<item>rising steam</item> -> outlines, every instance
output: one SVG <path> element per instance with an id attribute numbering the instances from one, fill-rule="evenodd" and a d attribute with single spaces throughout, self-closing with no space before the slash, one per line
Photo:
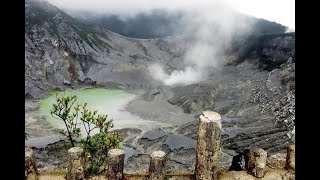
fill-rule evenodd
<path id="1" fill-rule="evenodd" d="M 253 24 L 250 18 L 237 13 L 225 6 L 218 3 L 216 6 L 212 8 L 210 12 L 200 12 L 198 11 L 190 13 L 190 16 L 186 18 L 177 30 L 186 37 L 193 39 L 189 48 L 187 48 L 183 58 L 183 68 L 169 72 L 165 70 L 166 67 L 159 64 L 154 64 L 149 67 L 151 73 L 152 71 L 152 77 L 157 80 L 161 81 L 166 85 L 170 86 L 183 85 L 187 85 L 196 83 L 206 79 L 211 69 L 216 68 L 220 68 L 223 63 L 225 52 L 230 46 L 232 42 L 235 38 L 239 38 L 249 33 L 249 31 Z"/>

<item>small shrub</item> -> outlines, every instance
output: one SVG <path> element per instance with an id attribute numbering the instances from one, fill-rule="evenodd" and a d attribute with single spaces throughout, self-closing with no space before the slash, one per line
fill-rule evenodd
<path id="1" fill-rule="evenodd" d="M 118 132 L 109 132 L 113 125 L 112 120 L 108 120 L 106 115 L 98 114 L 98 110 L 92 111 L 87 109 L 87 103 L 80 104 L 76 104 L 77 100 L 77 96 L 65 96 L 59 97 L 57 93 L 57 104 L 53 104 L 53 107 L 51 111 L 52 116 L 63 121 L 65 125 L 65 128 L 60 130 L 60 133 L 66 137 L 74 148 L 76 139 L 81 135 L 81 130 L 79 126 L 78 127 L 78 122 L 82 123 L 83 127 L 85 131 L 85 138 L 81 139 L 79 144 L 84 150 L 86 159 L 85 161 L 86 171 L 87 175 L 92 174 L 100 174 L 106 171 L 106 167 L 108 160 L 107 154 L 110 148 L 119 148 L 121 143 L 123 139 Z M 98 131 L 94 136 L 92 134 L 94 130 Z M 72 108 L 75 111 L 71 112 Z"/>

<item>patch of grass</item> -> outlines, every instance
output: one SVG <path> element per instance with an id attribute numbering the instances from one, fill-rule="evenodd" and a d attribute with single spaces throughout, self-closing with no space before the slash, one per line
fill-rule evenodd
<path id="1" fill-rule="evenodd" d="M 48 93 L 52 95 L 55 95 L 57 93 L 62 92 L 62 91 L 50 89 L 49 91 L 48 89 Z"/>

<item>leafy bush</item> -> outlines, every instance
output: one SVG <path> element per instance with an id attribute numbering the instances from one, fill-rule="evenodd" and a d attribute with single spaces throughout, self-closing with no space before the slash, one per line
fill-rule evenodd
<path id="1" fill-rule="evenodd" d="M 53 107 L 50 113 L 53 117 L 63 121 L 65 125 L 65 128 L 60 130 L 60 133 L 66 137 L 74 148 L 76 139 L 81 135 L 81 130 L 78 125 L 78 121 L 82 124 L 85 131 L 85 138 L 80 140 L 80 146 L 84 149 L 86 160 L 85 159 L 86 173 L 89 174 L 100 174 L 106 171 L 106 165 L 108 161 L 107 153 L 109 149 L 114 148 L 119 148 L 121 143 L 123 139 L 118 132 L 109 132 L 113 125 L 112 120 L 108 120 L 106 115 L 98 114 L 98 110 L 92 111 L 87 109 L 87 103 L 80 104 L 76 104 L 77 100 L 77 96 L 65 96 L 59 97 L 57 93 L 57 104 L 53 104 Z M 99 131 L 94 135 L 92 135 L 94 130 Z"/>
<path id="2" fill-rule="evenodd" d="M 75 147 L 75 146 L 74 142 L 76 138 L 80 136 L 80 128 L 78 127 L 77 126 L 79 110 L 80 105 L 76 104 L 74 108 L 74 104 L 78 101 L 76 96 L 71 96 L 59 97 L 57 93 L 56 96 L 57 100 L 57 104 L 53 104 L 53 107 L 50 113 L 54 118 L 62 120 L 64 123 L 66 128 L 64 129 L 60 129 L 60 133 L 65 136 L 66 136 L 68 140 L 69 140 L 73 147 Z M 73 106 L 75 111 L 76 112 L 71 113 L 71 110 Z"/>

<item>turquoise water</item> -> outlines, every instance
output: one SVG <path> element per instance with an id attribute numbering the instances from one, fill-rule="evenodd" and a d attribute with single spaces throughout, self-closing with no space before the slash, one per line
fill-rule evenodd
<path id="1" fill-rule="evenodd" d="M 145 124 L 146 121 L 137 116 L 134 115 L 124 110 L 125 106 L 132 100 L 136 98 L 136 95 L 125 92 L 121 90 L 112 90 L 96 88 L 85 88 L 87 89 L 64 91 L 65 92 L 51 92 L 52 96 L 42 100 L 40 103 L 40 108 L 39 110 L 42 116 L 45 116 L 47 121 L 55 128 L 64 128 L 64 124 L 62 120 L 54 119 L 50 114 L 50 109 L 52 109 L 52 104 L 56 102 L 56 93 L 60 95 L 64 94 L 67 95 L 76 95 L 78 98 L 77 102 L 82 103 L 87 102 L 88 109 L 93 110 L 97 109 L 99 114 L 107 114 L 109 119 L 113 119 L 115 127 L 115 129 L 132 127 L 139 126 L 139 124 Z M 78 125 L 81 127 L 81 124 Z"/>

